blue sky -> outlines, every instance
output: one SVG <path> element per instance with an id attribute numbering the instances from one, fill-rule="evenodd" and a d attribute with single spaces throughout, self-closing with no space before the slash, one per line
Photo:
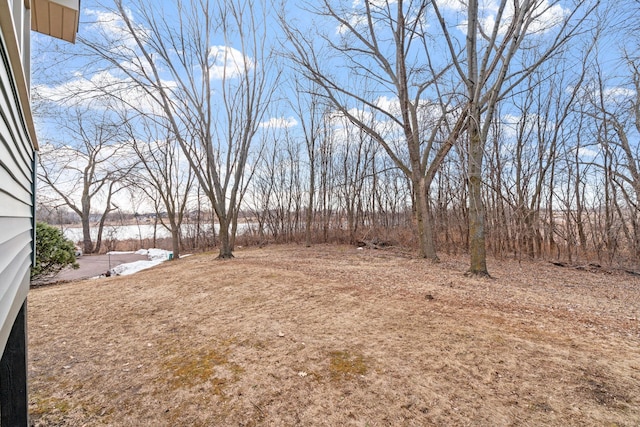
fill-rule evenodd
<path id="1" fill-rule="evenodd" d="M 67 97 L 70 92 L 82 92 L 86 95 L 94 94 L 96 85 L 110 84 L 114 90 L 121 90 L 127 97 L 137 100 L 142 109 L 153 111 L 155 107 L 139 89 L 128 89 L 122 74 L 108 68 L 84 54 L 81 45 L 72 46 L 33 34 L 33 39 L 34 49 L 32 85 L 40 96 L 48 97 L 47 109 L 52 109 L 57 105 L 66 109 L 74 102 L 82 101 L 82 96 Z M 603 70 L 609 82 L 606 90 L 613 98 L 633 95 L 628 87 L 623 87 L 624 68 L 619 53 L 623 47 L 632 52 L 637 51 L 637 41 L 632 37 L 620 37 L 620 31 L 603 32 L 596 52 Z M 110 13 L 100 4 L 92 0 L 82 0 L 79 37 L 89 39 L 98 35 L 121 41 L 115 48 L 120 51 L 133 48 L 128 38 L 122 31 L 122 21 Z M 304 34 L 324 34 L 328 39 L 338 42 L 345 29 L 334 21 L 324 20 L 305 11 L 299 2 L 289 2 L 285 7 L 288 22 L 295 22 Z M 554 32 L 556 22 L 571 12 L 574 2 L 564 0 L 552 4 L 545 0 L 540 0 L 544 12 L 531 28 L 541 40 Z M 233 68 L 244 61 L 261 66 L 253 57 L 243 58 L 235 39 L 225 40 L 218 35 L 212 35 L 210 44 L 212 52 L 226 52 L 232 60 L 213 68 L 214 74 L 224 70 L 233 73 Z M 440 0 L 438 4 L 449 21 L 450 33 L 461 40 L 465 35 L 465 7 L 459 0 Z M 288 128 L 293 132 L 300 132 L 299 122 L 286 102 L 276 103 L 264 118 L 264 123 L 273 127 Z M 328 56 L 322 59 L 326 61 L 328 71 L 334 73 L 338 82 L 363 84 L 362 74 L 352 69 L 338 58 Z M 61 127 L 43 115 L 37 115 L 37 126 L 41 143 L 64 138 Z M 433 34 L 427 46 L 435 53 L 447 51 L 433 14 L 428 12 L 422 26 Z M 624 26 L 638 21 L 637 9 L 619 10 L 606 30 L 624 30 Z M 372 88 L 371 102 L 393 111 L 395 99 L 384 84 Z M 280 7 L 273 5 L 269 15 L 269 42 L 278 48 L 283 38 L 276 14 Z M 356 12 L 362 8 L 362 0 L 334 3 L 343 6 L 345 20 L 357 27 L 362 16 Z M 481 19 L 484 29 L 492 28 L 497 7 L 496 0 L 483 0 Z M 162 16 L 170 22 L 175 13 L 174 1 L 149 2 L 163 11 Z M 571 47 L 576 50 L 565 53 L 567 61 L 579 58 L 579 50 L 591 34 L 587 33 Z M 506 103 L 502 111 L 505 122 L 518 122 L 517 112 Z M 282 100 L 291 95 L 291 85 L 282 84 L 276 99 Z M 446 63 L 438 63 L 444 55 L 434 55 L 435 67 L 443 67 Z M 108 107 L 92 100 L 92 109 L 102 110 Z M 425 102 L 436 97 L 435 92 L 425 92 Z M 290 70 L 284 67 L 285 80 L 291 80 Z M 599 11 L 603 13 L 609 2 L 604 2 Z M 385 5 L 383 1 L 375 1 L 374 6 Z M 351 108 L 362 109 L 361 105 L 354 103 Z M 598 154 L 584 150 L 586 156 Z M 167 84 L 171 84 L 170 76 L 166 74 Z M 419 61 L 425 57 L 419 55 L 414 58 Z M 138 20 L 136 12 L 132 12 L 134 20 Z M 316 43 L 320 44 L 321 38 L 317 37 Z"/>
<path id="2" fill-rule="evenodd" d="M 93 67 L 90 59 L 83 55 L 81 46 L 71 46 L 59 41 L 47 38 L 34 33 L 33 84 L 42 94 L 61 104 L 69 91 L 86 88 L 87 92 L 91 92 L 91 80 L 106 82 L 110 78 L 109 71 L 101 67 Z M 123 24 L 117 17 L 106 11 L 103 5 L 109 6 L 109 1 L 84 0 L 81 4 L 82 8 L 80 22 L 79 37 L 90 38 L 98 32 L 113 37 L 115 41 L 121 37 L 123 46 L 127 47 L 126 35 L 121 31 Z M 315 32 L 324 34 L 337 40 L 343 32 L 343 28 L 332 21 L 326 21 L 305 11 L 306 7 L 303 2 L 289 2 L 284 9 L 289 22 L 294 22 L 308 34 Z M 625 38 L 615 33 L 604 33 L 598 51 L 600 62 L 610 78 L 616 77 L 616 70 L 620 68 L 620 57 L 618 53 L 625 44 L 627 49 L 633 51 L 636 47 L 632 38 Z M 542 0 L 542 8 L 546 7 L 544 14 L 534 23 L 532 30 L 554 31 L 551 23 L 558 21 L 571 10 L 573 1 L 560 1 L 551 5 L 547 0 Z M 453 35 L 463 39 L 465 33 L 465 6 L 460 0 L 440 0 L 438 4 L 450 21 Z M 486 28 L 492 28 L 497 7 L 497 0 L 481 0 L 481 20 Z M 211 50 L 228 50 L 232 58 L 242 62 L 242 55 L 231 39 L 228 47 L 218 35 L 212 35 Z M 270 37 L 275 47 L 283 37 L 275 12 L 281 7 L 274 4 L 268 17 L 273 21 L 268 24 Z M 357 24 L 361 16 L 357 12 L 362 6 L 362 0 L 354 0 L 350 2 L 342 2 L 348 21 Z M 445 49 L 434 22 L 424 22 L 425 27 L 433 29 L 434 38 L 430 42 L 429 48 L 435 52 Z M 155 7 L 160 9 L 165 18 L 171 17 L 175 10 L 175 2 L 171 0 L 149 2 Z M 331 64 L 331 70 L 345 79 L 352 79 L 348 70 L 340 68 L 343 64 L 327 56 L 326 61 Z M 612 26 L 629 21 L 624 16 L 612 20 Z M 80 54 L 75 57 L 58 52 L 74 52 L 74 51 Z M 282 123 L 293 124 L 287 115 Z M 427 19 L 435 19 L 432 13 L 427 13 Z M 392 94 L 381 93 L 381 100 Z M 220 62 L 218 73 L 226 66 Z M 232 68 L 233 64 L 227 63 L 227 69 Z M 279 109 L 287 109 L 284 105 Z M 272 121 L 279 118 L 273 116 Z"/>

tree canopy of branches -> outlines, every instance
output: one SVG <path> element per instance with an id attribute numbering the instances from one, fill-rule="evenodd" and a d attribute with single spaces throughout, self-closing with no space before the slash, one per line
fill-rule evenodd
<path id="1" fill-rule="evenodd" d="M 461 45 L 449 29 L 451 25 L 440 11 L 437 0 L 433 2 L 434 12 L 437 17 L 449 51 L 449 57 L 460 80 L 467 89 L 468 106 L 465 111 L 469 119 L 467 123 L 468 155 L 470 267 L 468 273 L 472 275 L 487 275 L 484 209 L 482 199 L 482 165 L 487 138 L 499 103 L 532 74 L 542 64 L 563 49 L 575 34 L 584 30 L 585 21 L 595 9 L 597 2 L 580 1 L 570 9 L 564 9 L 558 1 L 524 0 L 520 1 L 502 0 L 498 2 L 494 19 L 484 21 L 480 11 L 478 0 L 469 0 L 466 9 L 466 37 Z"/>
<path id="2" fill-rule="evenodd" d="M 310 11 L 328 20 L 338 27 L 338 35 L 329 32 L 318 34 L 324 45 L 317 43 L 316 35 L 291 24 L 285 15 L 281 20 L 291 46 L 290 59 L 297 64 L 300 71 L 320 88 L 318 93 L 343 115 L 380 145 L 411 183 L 413 203 L 421 256 L 433 260 L 437 259 L 429 208 L 429 190 L 437 170 L 463 129 L 465 118 L 462 114 L 452 115 L 455 97 L 442 89 L 440 78 L 450 66 L 435 63 L 427 31 L 426 18 L 429 1 L 381 2 L 366 1 L 355 4 L 325 0 L 318 7 L 310 6 Z M 333 67 L 341 68 L 342 75 L 333 72 Z M 445 128 L 448 135 L 442 138 Z"/>
<path id="3" fill-rule="evenodd" d="M 157 121 L 145 120 L 134 120 L 134 123 L 125 119 L 124 124 L 121 128 L 127 136 L 133 150 L 138 156 L 140 166 L 127 179 L 130 183 L 152 201 L 157 219 L 171 233 L 173 260 L 179 259 L 181 250 L 181 230 L 194 182 L 194 176 L 193 171 L 183 159 L 180 147 L 170 127 L 160 125 Z"/>
<path id="4" fill-rule="evenodd" d="M 70 117 L 59 118 L 58 125 L 66 131 L 61 134 L 62 140 L 52 140 L 42 146 L 39 158 L 40 166 L 38 176 L 45 185 L 50 190 L 80 217 L 83 231 L 83 252 L 88 254 L 100 251 L 104 226 L 108 213 L 115 209 L 112 200 L 114 194 L 123 189 L 124 176 L 136 165 L 127 154 L 119 139 L 116 126 L 111 123 L 107 113 L 96 116 L 94 112 L 81 105 L 71 110 Z M 96 199 L 101 199 L 103 209 L 99 216 L 96 243 L 93 242 L 91 231 L 92 206 Z"/>
<path id="5" fill-rule="evenodd" d="M 252 145 L 269 105 L 273 87 L 278 77 L 269 47 L 266 19 L 269 5 L 255 1 L 224 0 L 220 1 L 177 2 L 176 13 L 165 15 L 157 4 L 141 0 L 124 4 L 123 0 L 117 0 L 108 16 L 122 23 L 116 36 L 106 32 L 80 40 L 97 58 L 118 71 L 119 90 L 104 86 L 126 107 L 138 111 L 147 118 L 145 107 L 162 115 L 180 146 L 202 190 L 209 199 L 219 222 L 220 258 L 231 258 L 234 246 L 239 209 L 251 175 L 245 173 Z M 133 93 L 143 98 L 131 98 Z"/>

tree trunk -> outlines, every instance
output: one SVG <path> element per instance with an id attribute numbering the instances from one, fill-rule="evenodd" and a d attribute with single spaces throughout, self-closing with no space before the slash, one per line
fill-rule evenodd
<path id="1" fill-rule="evenodd" d="M 310 191 L 309 200 L 309 205 L 307 209 L 306 215 L 305 232 L 305 247 L 312 247 L 312 232 L 313 210 L 313 200 L 312 191 Z"/>
<path id="2" fill-rule="evenodd" d="M 468 127 L 468 177 L 469 199 L 469 233 L 470 267 L 466 274 L 472 276 L 489 276 L 486 264 L 485 229 L 483 206 L 481 194 L 482 163 L 483 157 L 483 140 L 480 127 L 482 118 L 480 100 L 480 92 L 481 88 L 480 75 L 478 68 L 477 43 L 478 13 L 478 0 L 471 0 L 468 5 L 467 42 L 468 67 L 467 86 L 470 103 Z"/>
<path id="3" fill-rule="evenodd" d="M 310 168 L 309 172 L 310 176 L 309 181 L 309 192 L 308 207 L 306 212 L 305 235 L 305 247 L 311 247 L 312 243 L 312 232 L 313 210 L 314 204 L 315 182 L 315 177 L 314 156 L 312 151 L 310 148 Z"/>
<path id="4" fill-rule="evenodd" d="M 469 176 L 468 180 L 469 190 L 469 233 L 470 255 L 470 267 L 466 274 L 470 276 L 479 276 L 489 277 L 486 262 L 485 231 L 485 226 L 484 209 L 481 194 L 481 180 L 483 153 L 483 148 L 480 133 L 477 124 L 479 121 L 479 113 L 469 121 L 469 157 L 468 170 Z"/>
<path id="5" fill-rule="evenodd" d="M 219 217 L 219 226 L 220 228 L 219 233 L 220 247 L 219 252 L 218 259 L 230 259 L 234 257 L 232 253 L 233 249 L 229 234 L 229 219 L 226 217 Z"/>
<path id="6" fill-rule="evenodd" d="M 102 242 L 102 237 L 104 226 L 104 224 L 106 220 L 106 214 L 104 214 L 101 219 L 99 223 L 98 229 L 97 236 L 96 244 L 94 249 L 95 253 L 99 253 L 101 248 Z"/>
<path id="7" fill-rule="evenodd" d="M 90 227 L 89 214 L 85 215 L 83 214 L 81 219 L 83 234 L 83 247 L 84 245 L 83 251 L 85 254 L 89 254 L 93 253 L 94 248 L 90 232 Z"/>
<path id="8" fill-rule="evenodd" d="M 153 236 L 152 247 L 155 248 L 156 248 L 157 235 L 157 231 L 158 217 L 159 213 L 157 211 L 156 214 L 154 217 L 153 232 Z"/>
<path id="9" fill-rule="evenodd" d="M 439 261 L 436 253 L 431 222 L 429 214 L 428 200 L 426 180 L 423 176 L 417 177 L 414 176 L 415 215 L 419 240 L 419 254 L 421 258 L 425 258 L 435 262 Z"/>
<path id="10" fill-rule="evenodd" d="M 171 224 L 172 246 L 173 256 L 172 260 L 177 260 L 180 256 L 180 228 L 178 224 L 174 221 L 172 221 Z"/>

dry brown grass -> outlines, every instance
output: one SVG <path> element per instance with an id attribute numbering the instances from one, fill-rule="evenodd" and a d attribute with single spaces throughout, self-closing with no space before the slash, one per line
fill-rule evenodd
<path id="1" fill-rule="evenodd" d="M 33 290 L 29 296 L 30 418 L 35 425 L 213 426 L 300 425 L 406 426 L 441 425 L 508 426 L 569 425 L 640 426 L 640 279 L 631 276 L 571 270 L 549 264 L 491 260 L 492 280 L 464 278 L 466 259 L 448 256 L 436 265 L 391 251 L 358 250 L 345 246 L 274 246 L 237 251 L 234 261 L 215 261 L 215 254 L 192 256 L 133 276 L 84 281 Z"/>

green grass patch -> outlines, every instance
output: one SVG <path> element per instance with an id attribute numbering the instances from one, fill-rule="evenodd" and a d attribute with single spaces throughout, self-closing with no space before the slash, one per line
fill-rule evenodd
<path id="1" fill-rule="evenodd" d="M 336 351 L 329 353 L 330 359 L 329 369 L 332 379 L 347 379 L 359 375 L 364 375 L 367 373 L 368 369 L 365 359 L 362 354 L 352 354 L 347 351 Z"/>
<path id="2" fill-rule="evenodd" d="M 194 349 L 182 348 L 167 354 L 162 363 L 163 369 L 167 374 L 168 387 L 174 390 L 181 388 L 187 388 L 209 384 L 212 388 L 212 393 L 219 396 L 224 397 L 224 390 L 226 386 L 239 380 L 240 374 L 245 371 L 241 366 L 229 360 L 230 346 L 231 342 L 227 342 L 204 348 Z"/>

